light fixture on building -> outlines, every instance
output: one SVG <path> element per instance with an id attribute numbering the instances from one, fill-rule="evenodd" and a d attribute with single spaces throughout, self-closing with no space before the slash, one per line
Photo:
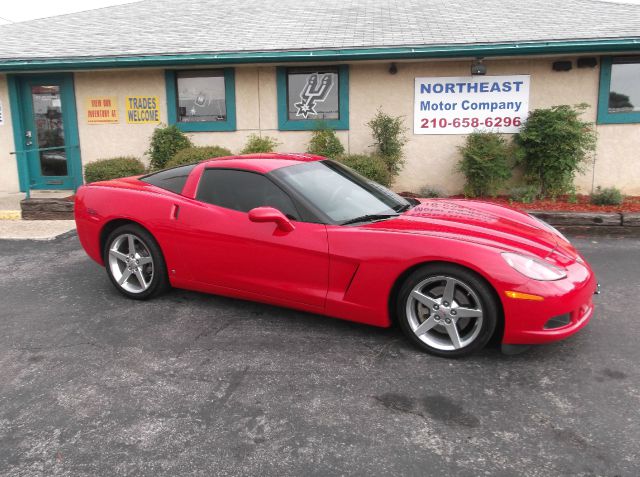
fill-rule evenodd
<path id="1" fill-rule="evenodd" d="M 486 73 L 486 67 L 482 62 L 483 58 L 478 56 L 472 64 L 471 69 L 471 75 L 485 75 Z"/>
<path id="2" fill-rule="evenodd" d="M 398 69 L 395 63 L 391 63 L 388 70 L 389 74 L 394 75 L 398 72 Z"/>
<path id="3" fill-rule="evenodd" d="M 594 68 L 598 63 L 596 58 L 594 57 L 582 57 L 577 59 L 577 67 L 580 68 Z"/>
<path id="4" fill-rule="evenodd" d="M 572 68 L 572 61 L 568 60 L 564 60 L 562 61 L 557 61 L 553 62 L 552 67 L 553 71 L 570 71 Z"/>

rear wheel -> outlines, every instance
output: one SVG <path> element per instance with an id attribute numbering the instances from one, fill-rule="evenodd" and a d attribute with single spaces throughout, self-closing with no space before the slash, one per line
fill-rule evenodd
<path id="1" fill-rule="evenodd" d="M 151 234 L 140 226 L 133 224 L 127 224 L 117 228 L 107 237 L 104 253 L 104 261 L 109 278 L 117 289 L 123 294 L 128 297 L 142 300 L 150 298 L 164 292 L 169 286 L 166 267 L 160 248 Z"/>
<path id="2" fill-rule="evenodd" d="M 484 347 L 494 333 L 498 317 L 498 308 L 491 288 L 479 277 L 474 273 L 461 267 L 445 264 L 428 264 L 416 270 L 409 276 L 400 289 L 397 302 L 397 314 L 400 326 L 407 337 L 422 349 L 436 355 L 446 357 L 458 357 L 467 355 Z"/>

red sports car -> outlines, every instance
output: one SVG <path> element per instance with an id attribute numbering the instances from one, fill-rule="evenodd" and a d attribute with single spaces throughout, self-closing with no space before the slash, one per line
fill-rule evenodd
<path id="1" fill-rule="evenodd" d="M 320 157 L 300 154 L 262 154 L 221 158 L 161 171 L 149 175 L 95 183 L 80 188 L 76 196 L 75 214 L 79 238 L 88 255 L 104 267 L 117 290 L 131 298 L 147 300 L 171 286 L 274 304 L 387 328 L 395 321 L 411 341 L 428 352 L 445 357 L 462 356 L 482 348 L 498 332 L 504 345 L 538 344 L 566 338 L 586 325 L 593 313 L 592 297 L 597 287 L 592 269 L 557 230 L 525 213 L 477 201 L 438 199 L 406 199 L 334 161 Z"/>

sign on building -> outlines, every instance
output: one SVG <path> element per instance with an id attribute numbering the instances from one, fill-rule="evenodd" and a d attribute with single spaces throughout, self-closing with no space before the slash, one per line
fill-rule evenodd
<path id="1" fill-rule="evenodd" d="M 119 123 L 118 113 L 117 98 L 109 96 L 110 97 L 93 97 L 87 98 L 86 103 L 87 115 L 86 119 L 89 124 L 100 124 Z"/>
<path id="2" fill-rule="evenodd" d="M 490 131 L 501 133 L 517 133 L 528 115 L 530 78 L 528 74 L 511 76 L 432 77 L 415 78 L 414 134 L 468 134 L 476 130 Z"/>
<path id="3" fill-rule="evenodd" d="M 125 101 L 126 109 L 127 123 L 132 124 L 140 124 L 159 123 L 160 121 L 159 98 L 155 96 L 128 96 Z"/>

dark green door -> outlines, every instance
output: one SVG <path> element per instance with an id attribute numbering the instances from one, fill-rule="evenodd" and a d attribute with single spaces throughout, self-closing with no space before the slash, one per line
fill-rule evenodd
<path id="1" fill-rule="evenodd" d="M 82 182 L 82 170 L 78 137 L 77 118 L 72 74 L 57 74 L 55 75 L 33 75 L 17 77 L 19 102 L 21 111 L 21 130 L 18 134 L 22 139 L 22 153 L 19 161 L 20 167 L 24 168 L 30 189 L 76 189 Z"/>

